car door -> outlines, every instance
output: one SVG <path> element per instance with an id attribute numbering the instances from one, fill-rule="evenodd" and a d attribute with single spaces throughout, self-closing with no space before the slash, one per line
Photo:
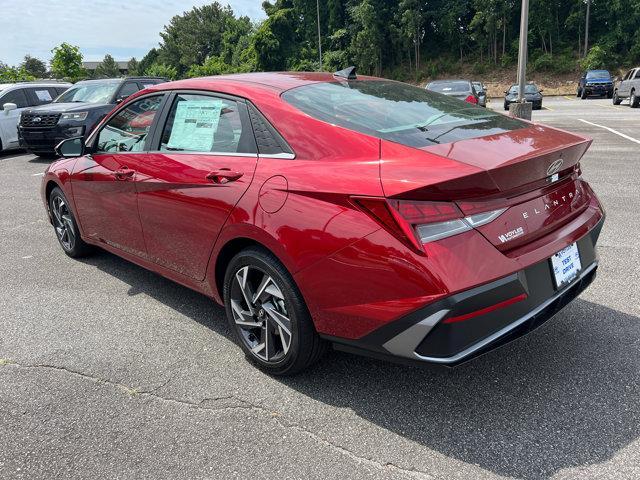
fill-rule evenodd
<path id="1" fill-rule="evenodd" d="M 619 97 L 626 97 L 629 95 L 630 91 L 629 85 L 630 83 L 630 79 L 633 72 L 633 70 L 629 70 L 623 78 L 620 84 L 618 93 Z"/>
<path id="2" fill-rule="evenodd" d="M 153 142 L 153 151 L 143 158 L 138 156 L 136 163 L 129 163 L 130 168 L 135 169 L 139 213 L 149 258 L 161 265 L 198 280 L 204 279 L 208 261 L 215 241 L 228 216 L 251 183 L 257 163 L 257 149 L 245 102 L 239 99 L 200 92 L 175 92 L 165 110 Z"/>
<path id="3" fill-rule="evenodd" d="M 85 236 L 137 256 L 146 257 L 146 250 L 138 210 L 135 185 L 136 172 L 129 166 L 139 164 L 145 157 L 151 129 L 164 100 L 165 94 L 153 94 L 136 99 L 123 106 L 105 122 L 98 132 L 91 135 L 87 142 L 89 150 L 93 152 L 77 160 L 72 176 L 72 189 L 78 215 Z"/>
<path id="4" fill-rule="evenodd" d="M 2 149 L 18 147 L 18 135 L 17 128 L 22 111 L 28 107 L 29 103 L 24 88 L 17 88 L 5 93 L 0 98 L 0 124 L 0 130 L 2 130 Z M 4 110 L 3 107 L 7 103 L 15 103 L 18 109 L 10 110 Z"/>

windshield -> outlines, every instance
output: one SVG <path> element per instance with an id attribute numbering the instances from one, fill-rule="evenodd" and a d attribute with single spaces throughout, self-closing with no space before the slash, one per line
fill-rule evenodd
<path id="1" fill-rule="evenodd" d="M 587 72 L 586 78 L 591 79 L 610 79 L 610 73 L 607 71 L 589 71 L 591 72 Z"/>
<path id="2" fill-rule="evenodd" d="M 429 90 L 441 93 L 463 93 L 468 92 L 471 90 L 470 86 L 468 82 L 460 81 L 455 82 L 434 82 L 429 84 L 427 88 Z"/>
<path id="3" fill-rule="evenodd" d="M 538 89 L 536 85 L 535 85 L 530 84 L 525 86 L 525 94 L 534 94 L 538 93 Z M 519 86 L 515 85 L 510 88 L 509 92 L 510 94 L 514 94 L 519 92 Z"/>
<path id="4" fill-rule="evenodd" d="M 110 103 L 120 83 L 118 82 L 111 82 L 107 83 L 93 83 L 79 84 L 72 87 L 65 92 L 56 99 L 55 103 L 77 102 L 100 103 Z"/>
<path id="5" fill-rule="evenodd" d="M 399 82 L 383 80 L 364 80 L 335 83 L 318 83 L 295 88 L 285 92 L 281 98 L 316 119 L 380 138 L 418 148 L 431 145 L 501 133 L 525 127 L 524 123 L 500 114 L 468 104 L 457 99 L 434 93 L 424 89 Z"/>
<path id="6" fill-rule="evenodd" d="M 484 91 L 484 87 L 483 87 L 482 83 L 478 82 L 473 82 L 473 85 L 477 92 L 479 92 Z"/>

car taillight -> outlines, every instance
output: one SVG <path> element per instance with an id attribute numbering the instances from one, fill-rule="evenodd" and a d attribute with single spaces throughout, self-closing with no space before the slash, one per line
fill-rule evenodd
<path id="1" fill-rule="evenodd" d="M 478 103 L 478 99 L 473 95 L 470 95 L 464 100 L 469 103 L 476 104 Z"/>
<path id="2" fill-rule="evenodd" d="M 502 214 L 506 208 L 480 213 L 465 217 L 461 211 L 454 203 L 446 202 L 433 202 L 386 199 L 377 197 L 352 197 L 353 202 L 371 216 L 388 231 L 399 239 L 419 252 L 424 253 L 423 245 L 468 231 L 491 222 Z"/>

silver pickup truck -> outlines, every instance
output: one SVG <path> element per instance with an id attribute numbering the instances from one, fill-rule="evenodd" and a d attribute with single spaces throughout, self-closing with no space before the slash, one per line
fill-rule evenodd
<path id="1" fill-rule="evenodd" d="M 637 108 L 640 104 L 640 67 L 630 69 L 621 80 L 617 82 L 614 88 L 613 99 L 613 104 L 618 105 L 625 99 L 629 98 L 629 104 L 631 108 Z"/>

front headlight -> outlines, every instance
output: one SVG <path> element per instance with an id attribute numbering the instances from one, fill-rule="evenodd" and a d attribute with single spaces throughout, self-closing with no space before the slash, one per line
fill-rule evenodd
<path id="1" fill-rule="evenodd" d="M 61 115 L 61 119 L 64 120 L 82 121 L 86 119 L 88 115 L 88 112 L 72 112 L 70 113 L 64 113 Z"/>

